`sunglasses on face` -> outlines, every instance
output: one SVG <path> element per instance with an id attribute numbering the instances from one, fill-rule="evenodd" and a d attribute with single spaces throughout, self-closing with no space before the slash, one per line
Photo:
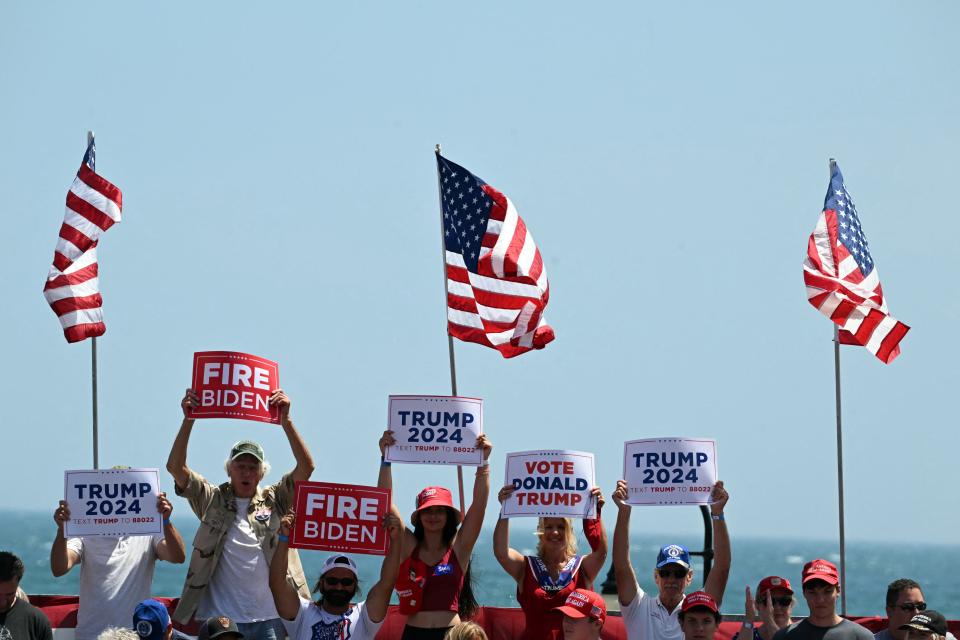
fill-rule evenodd
<path id="1" fill-rule="evenodd" d="M 675 569 L 667 568 L 662 568 L 658 570 L 658 575 L 662 578 L 669 578 L 682 579 L 686 577 L 688 572 L 687 570 L 680 568 Z"/>
<path id="2" fill-rule="evenodd" d="M 324 583 L 330 586 L 335 586 L 340 585 L 345 587 L 349 587 L 353 586 L 356 582 L 354 578 L 346 578 L 324 577 L 323 579 Z"/>
<path id="3" fill-rule="evenodd" d="M 793 602 L 793 598 L 789 596 L 783 597 L 771 597 L 770 601 L 772 606 L 776 606 L 787 607 L 791 606 Z M 762 605 L 766 603 L 766 599 L 762 599 L 757 602 Z"/>
<path id="4" fill-rule="evenodd" d="M 908 602 L 898 605 L 898 609 L 899 608 L 904 611 L 923 611 L 927 609 L 927 603 L 920 601 L 922 602 Z"/>

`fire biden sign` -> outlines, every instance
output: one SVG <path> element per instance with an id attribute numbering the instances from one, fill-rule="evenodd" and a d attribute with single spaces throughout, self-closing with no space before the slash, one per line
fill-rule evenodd
<path id="1" fill-rule="evenodd" d="M 194 353 L 192 387 L 199 396 L 200 406 L 191 410 L 191 418 L 225 418 L 242 419 L 279 424 L 279 409 L 268 404 L 271 392 L 279 388 L 278 363 L 245 353 L 222 351 L 208 351 Z"/>
<path id="2" fill-rule="evenodd" d="M 388 548 L 388 537 L 383 525 L 384 516 L 389 510 L 390 490 L 373 487 L 316 482 L 296 482 L 296 522 L 291 538 L 291 546 L 295 548 L 378 555 L 385 555 Z"/>

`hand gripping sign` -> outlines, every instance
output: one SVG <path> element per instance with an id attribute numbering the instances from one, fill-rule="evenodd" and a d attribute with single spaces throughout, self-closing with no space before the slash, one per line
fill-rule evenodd
<path id="1" fill-rule="evenodd" d="M 549 517 L 596 518 L 596 502 L 589 494 L 595 485 L 594 457 L 592 453 L 561 450 L 548 450 L 507 453 L 506 484 L 514 485 L 515 491 L 503 504 L 501 517 Z"/>
<path id="2" fill-rule="evenodd" d="M 276 362 L 244 353 L 225 351 L 209 351 L 194 353 L 192 387 L 199 396 L 200 406 L 190 411 L 190 418 L 225 418 L 242 419 L 280 424 L 279 409 L 268 404 L 271 392 L 279 388 L 278 366 Z"/>
<path id="3" fill-rule="evenodd" d="M 717 479 L 716 441 L 707 439 L 656 438 L 627 441 L 624 446 L 624 477 L 628 486 L 628 503 L 634 505 L 711 505 L 711 490 Z"/>
<path id="4" fill-rule="evenodd" d="M 388 418 L 389 429 L 393 431 L 397 443 L 386 448 L 385 460 L 391 462 L 429 464 L 451 464 L 469 466 L 479 466 L 483 461 L 482 450 L 475 447 L 476 440 L 482 432 L 482 400 L 477 398 L 446 396 L 410 396 L 390 395 L 389 399 Z"/>
<path id="5" fill-rule="evenodd" d="M 290 547 L 346 553 L 386 555 L 388 547 L 388 535 L 382 523 L 390 504 L 390 490 L 373 487 L 317 482 L 295 482 L 296 497 L 295 501 L 296 521 L 290 542 Z"/>
<path id="6" fill-rule="evenodd" d="M 69 470 L 64 473 L 64 496 L 70 510 L 70 520 L 66 521 L 64 533 L 66 537 L 89 536 L 154 535 L 163 533 L 162 518 L 157 508 L 159 486 L 157 469 L 126 469 L 122 470 Z"/>

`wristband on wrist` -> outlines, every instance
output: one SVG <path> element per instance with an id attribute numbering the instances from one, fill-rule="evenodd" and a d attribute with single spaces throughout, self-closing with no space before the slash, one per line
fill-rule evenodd
<path id="1" fill-rule="evenodd" d="M 747 629 L 751 629 L 755 628 L 753 623 L 748 621 L 744 621 L 742 626 Z"/>
<path id="2" fill-rule="evenodd" d="M 484 468 L 489 466 L 489 461 L 488 459 L 484 459 L 479 466 L 479 468 Z"/>
<path id="3" fill-rule="evenodd" d="M 718 521 L 725 521 L 725 517 L 723 513 L 719 513 L 721 514 L 712 514 L 712 519 Z"/>
<path id="4" fill-rule="evenodd" d="M 278 536 L 279 541 L 284 542 L 289 542 L 289 536 L 281 533 Z"/>
<path id="5" fill-rule="evenodd" d="M 389 467 L 393 464 L 389 461 L 386 461 L 384 456 L 382 454 L 381 456 L 381 467 Z"/>
<path id="6" fill-rule="evenodd" d="M 164 527 L 167 526 L 171 525 L 171 521 L 169 517 L 165 518 L 164 517 L 162 521 Z"/>

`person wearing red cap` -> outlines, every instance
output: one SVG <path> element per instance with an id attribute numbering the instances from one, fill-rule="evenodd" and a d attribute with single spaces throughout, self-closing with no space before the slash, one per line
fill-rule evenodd
<path id="1" fill-rule="evenodd" d="M 835 564 L 823 559 L 816 559 L 804 565 L 802 573 L 802 591 L 810 612 L 808 618 L 779 630 L 774 636 L 774 640 L 872 640 L 873 634 L 864 627 L 840 616 L 836 612 L 836 602 L 840 594 L 839 575 Z"/>
<path id="2" fill-rule="evenodd" d="M 554 608 L 563 616 L 562 622 L 563 636 L 564 640 L 598 640 L 607 614 L 605 602 L 599 594 L 586 589 L 576 589 L 568 595 L 563 605 Z"/>
<path id="3" fill-rule="evenodd" d="M 590 554 L 583 556 L 577 554 L 576 537 L 571 519 L 555 517 L 539 518 L 537 529 L 538 540 L 536 556 L 525 556 L 509 546 L 509 519 L 501 517 L 495 527 L 493 537 L 494 554 L 501 565 L 517 584 L 517 600 L 525 616 L 523 640 L 557 640 L 561 639 L 563 618 L 557 611 L 557 605 L 563 602 L 577 588 L 589 588 L 606 560 L 607 542 L 600 515 L 604 500 L 599 488 L 593 487 L 592 494 L 597 503 L 595 519 L 583 520 L 584 532 L 593 550 Z M 511 483 L 500 489 L 498 497 L 502 504 L 515 490 Z"/>
<path id="4" fill-rule="evenodd" d="M 757 587 L 755 599 L 752 595 L 750 588 L 746 586 L 746 596 L 744 621 L 740 631 L 737 636 L 737 640 L 771 640 L 778 630 L 792 624 L 791 614 L 794 603 L 794 593 L 788 579 L 777 576 L 769 576 L 762 579 Z M 762 622 L 762 626 L 755 626 L 758 619 Z"/>
<path id="5" fill-rule="evenodd" d="M 718 605 L 713 596 L 703 591 L 695 591 L 684 598 L 678 617 L 679 624 L 685 640 L 713 640 L 721 621 L 721 616 Z"/>
<path id="6" fill-rule="evenodd" d="M 683 634 L 680 628 L 678 617 L 686 588 L 691 584 L 693 577 L 689 553 L 682 545 L 670 544 L 661 548 L 652 574 L 658 588 L 658 597 L 653 597 L 640 587 L 629 556 L 629 525 L 631 506 L 627 503 L 628 489 L 625 480 L 619 480 L 612 497 L 619 510 L 613 540 L 613 562 L 619 599 L 628 640 L 682 640 Z M 718 481 L 712 489 L 710 510 L 712 515 L 715 546 L 714 551 L 714 565 L 704 584 L 704 591 L 712 596 L 717 603 L 721 603 L 729 574 L 731 559 L 730 544 L 723 510 L 729 498 L 722 481 Z"/>
<path id="7" fill-rule="evenodd" d="M 402 539 L 402 557 L 406 558 L 400 568 L 396 588 L 400 601 L 400 614 L 407 616 L 401 640 L 442 640 L 449 629 L 474 612 L 477 606 L 472 589 L 469 570 L 471 554 L 481 530 L 489 492 L 489 456 L 493 448 L 486 435 L 481 434 L 474 445 L 482 451 L 483 464 L 477 468 L 471 504 L 464 515 L 454 508 L 451 492 L 445 488 L 433 486 L 423 489 L 416 498 L 416 509 L 410 517 L 414 530 L 405 530 Z M 396 443 L 392 432 L 388 429 L 379 440 L 381 459 L 378 487 L 392 490 L 392 476 L 390 463 L 383 460 L 386 447 Z"/>

